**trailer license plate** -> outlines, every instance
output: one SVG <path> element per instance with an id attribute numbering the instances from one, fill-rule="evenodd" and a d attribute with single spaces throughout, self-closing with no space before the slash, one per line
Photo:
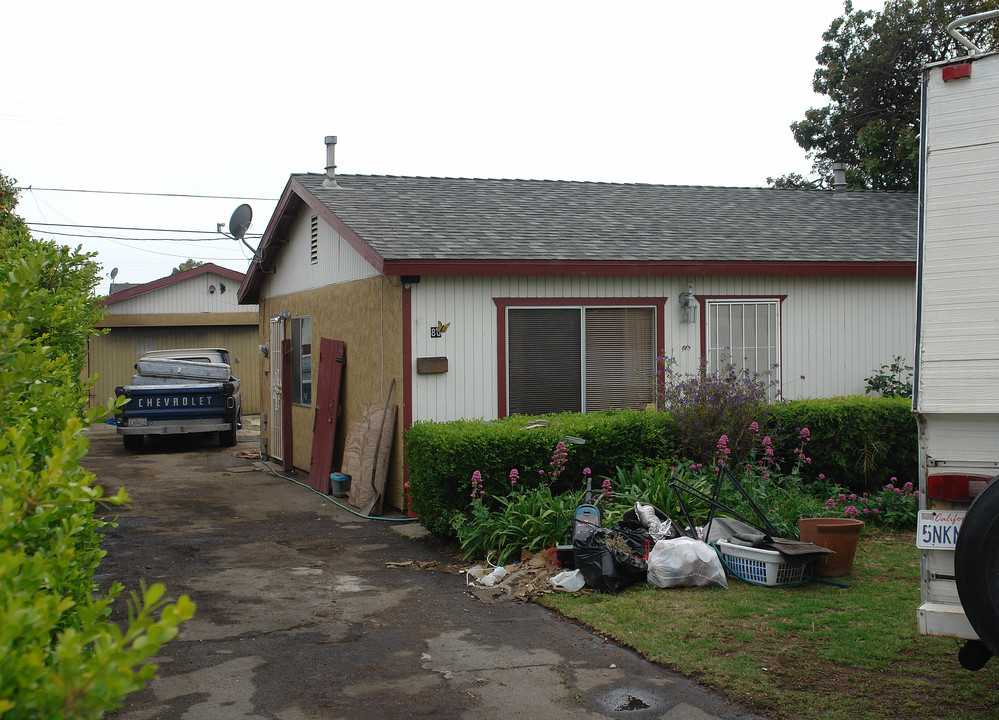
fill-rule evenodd
<path id="1" fill-rule="evenodd" d="M 144 417 L 134 417 L 129 419 L 129 427 L 144 427 L 148 425 L 148 419 Z"/>
<path id="2" fill-rule="evenodd" d="M 917 524 L 916 546 L 920 549 L 944 549 L 951 550 L 955 548 L 960 528 L 967 511 L 939 511 L 925 510 L 919 512 Z"/>

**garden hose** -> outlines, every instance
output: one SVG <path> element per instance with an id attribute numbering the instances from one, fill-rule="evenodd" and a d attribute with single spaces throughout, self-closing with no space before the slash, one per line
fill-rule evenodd
<path id="1" fill-rule="evenodd" d="M 311 491 L 326 500 L 354 515 L 364 519 L 388 522 L 415 522 L 419 518 L 390 518 L 366 515 L 356 511 L 336 501 L 330 496 L 320 492 L 314 488 L 291 477 L 286 476 L 279 473 L 266 462 L 262 462 L 275 476 L 290 481 Z"/>

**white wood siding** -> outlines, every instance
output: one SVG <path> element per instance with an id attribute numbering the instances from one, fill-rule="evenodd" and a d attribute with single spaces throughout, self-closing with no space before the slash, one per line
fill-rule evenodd
<path id="1" fill-rule="evenodd" d="M 318 263 L 312 264 L 311 259 L 312 227 L 311 220 L 316 214 L 310 207 L 303 205 L 290 230 L 288 246 L 283 249 L 275 263 L 275 274 L 268 274 L 261 289 L 261 296 L 272 297 L 316 289 L 328 285 L 348 282 L 378 275 L 377 271 L 327 223 L 318 217 Z"/>
<path id="2" fill-rule="evenodd" d="M 107 309 L 110 314 L 169 314 L 215 312 L 219 313 L 242 312 L 249 314 L 257 314 L 257 305 L 239 305 L 237 299 L 240 282 L 214 273 L 206 273 L 135 296 L 108 304 Z M 210 291 L 211 286 L 215 287 L 215 292 Z M 224 285 L 225 291 L 221 290 Z"/>
<path id="3" fill-rule="evenodd" d="M 697 296 L 788 296 L 781 306 L 782 376 L 786 398 L 819 397 L 864 393 L 865 379 L 897 355 L 912 361 L 914 348 L 915 283 L 912 278 L 650 277 L 558 277 L 444 278 L 424 277 L 412 290 L 412 358 L 447 356 L 448 373 L 414 376 L 413 420 L 447 420 L 461 418 L 496 418 L 498 411 L 497 342 L 497 309 L 492 298 L 667 298 L 664 322 L 666 354 L 678 357 L 684 370 L 694 371 L 701 355 L 700 338 L 703 308 L 698 307 L 696 323 L 680 323 L 678 296 L 690 287 Z M 430 331 L 439 322 L 450 326 L 440 339 L 431 338 Z"/>
<path id="4" fill-rule="evenodd" d="M 940 68 L 931 71 L 927 93 L 925 180 L 923 255 L 920 275 L 923 289 L 917 406 L 920 412 L 974 413 L 997 412 L 999 401 L 999 200 L 999 58 L 992 56 L 973 62 L 970 78 L 943 83 Z"/>

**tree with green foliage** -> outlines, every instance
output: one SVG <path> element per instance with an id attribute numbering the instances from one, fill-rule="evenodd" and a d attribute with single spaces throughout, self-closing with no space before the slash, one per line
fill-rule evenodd
<path id="1" fill-rule="evenodd" d="M 88 337 L 102 312 L 91 292 L 100 278 L 93 257 L 53 243 L 32 238 L 23 220 L 16 215 L 16 182 L 0 173 L 0 329 L 0 716 L 7 720 L 34 718 L 99 718 L 119 705 L 127 694 L 142 688 L 156 670 L 148 661 L 195 610 L 186 596 L 168 605 L 162 585 L 155 585 L 132 597 L 128 623 L 122 628 L 109 620 L 112 605 L 123 590 L 118 582 L 102 593 L 93 576 L 105 553 L 100 547 L 101 530 L 111 524 L 95 514 L 98 504 L 119 505 L 129 500 L 123 490 L 108 498 L 81 464 L 89 443 L 82 430 L 108 411 L 87 409 L 88 384 L 79 380 Z"/>
<path id="2" fill-rule="evenodd" d="M 74 248 L 33 238 L 24 220 L 15 213 L 18 196 L 16 181 L 0 173 L 0 277 L 4 277 L 31 258 L 44 258 L 45 262 L 35 268 L 34 289 L 23 301 L 30 307 L 34 334 L 43 338 L 66 363 L 68 371 L 77 378 L 82 372 L 86 356 L 87 340 L 103 315 L 103 310 L 93 292 L 99 281 L 100 266 L 94 259 L 96 253 L 81 253 L 81 245 Z"/>
<path id="3" fill-rule="evenodd" d="M 174 275 L 204 265 L 204 261 L 199 261 L 192 259 L 188 259 L 172 270 L 171 275 Z"/>
<path id="4" fill-rule="evenodd" d="M 925 63 L 967 54 L 967 50 L 946 32 L 946 26 L 955 19 L 999 7 L 999 0 L 887 0 L 882 12 L 854 10 L 851 0 L 845 0 L 843 16 L 834 19 L 822 37 L 825 44 L 816 57 L 819 66 L 813 77 L 813 90 L 829 98 L 828 105 L 807 110 L 803 119 L 790 125 L 795 141 L 806 151 L 817 179 L 808 180 L 794 173 L 766 180 L 774 188 L 832 186 L 833 163 L 847 164 L 846 180 L 849 188 L 914 191 L 918 184 L 921 69 Z M 993 21 L 966 26 L 961 31 L 982 49 L 999 48 L 999 22 Z"/>

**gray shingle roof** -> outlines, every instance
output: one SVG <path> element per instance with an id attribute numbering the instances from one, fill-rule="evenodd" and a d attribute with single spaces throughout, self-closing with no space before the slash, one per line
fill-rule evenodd
<path id="1" fill-rule="evenodd" d="M 845 192 L 552 181 L 338 175 L 339 188 L 323 188 L 323 174 L 299 174 L 291 176 L 385 260 L 453 260 L 730 262 L 909 263 L 915 261 L 917 210 L 916 193 Z"/>

